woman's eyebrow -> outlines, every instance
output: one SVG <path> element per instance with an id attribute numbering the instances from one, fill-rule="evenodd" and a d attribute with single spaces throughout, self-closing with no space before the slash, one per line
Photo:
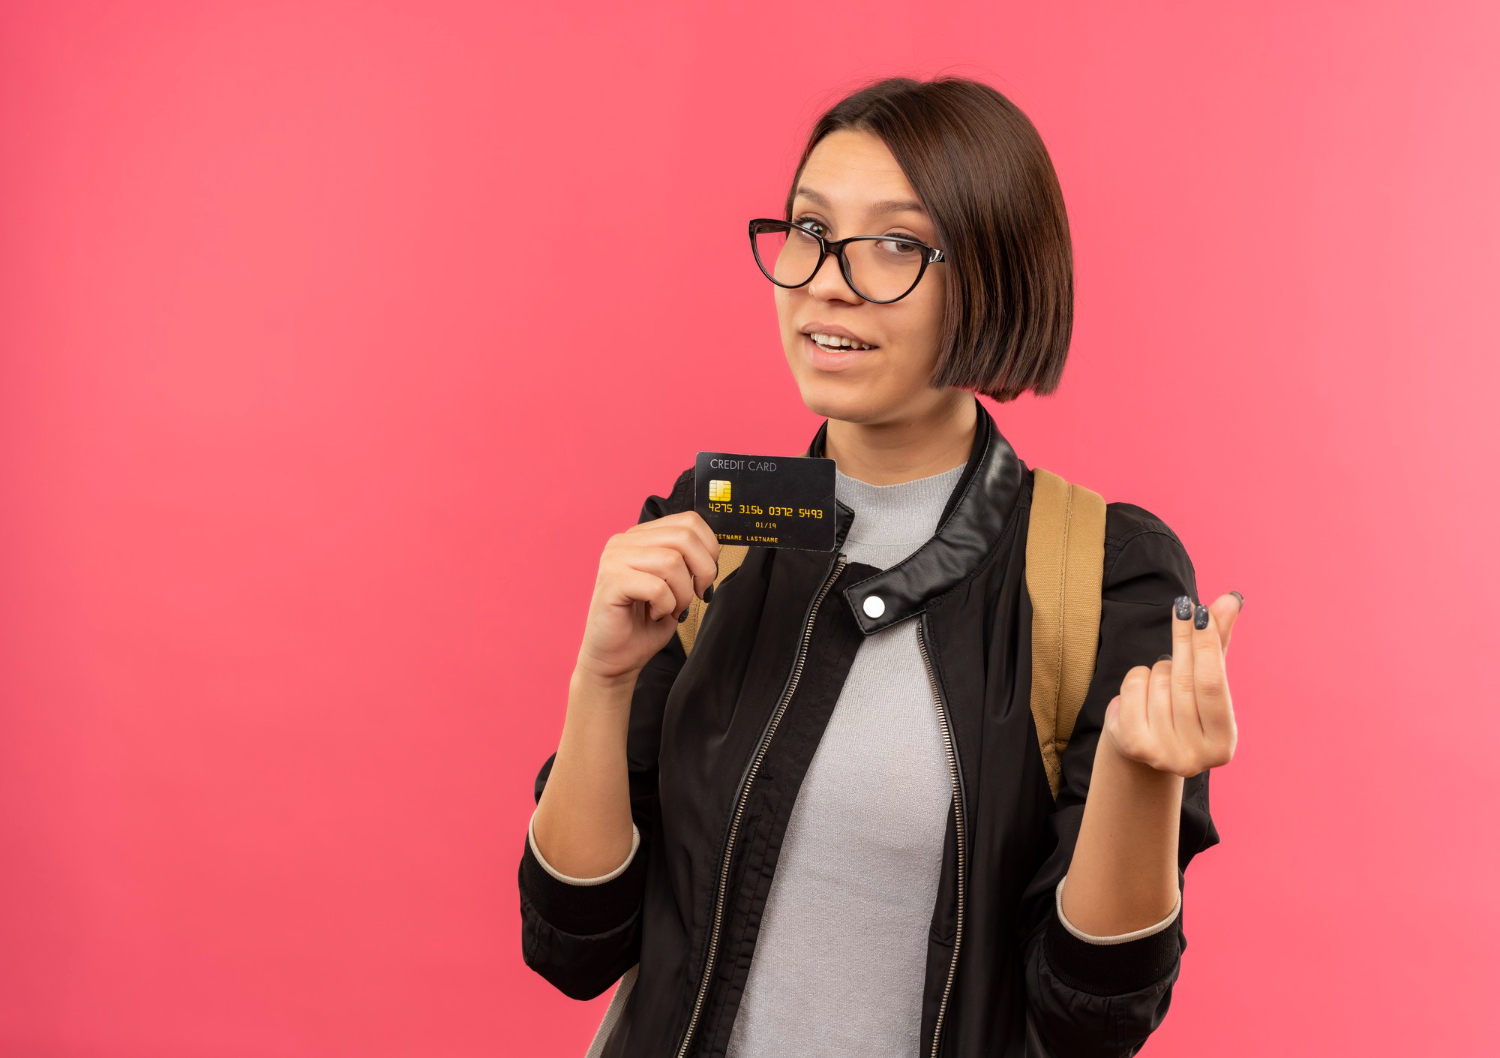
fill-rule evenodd
<path id="1" fill-rule="evenodd" d="M 910 200 L 883 200 L 871 204 L 869 208 L 872 214 L 881 214 L 899 212 L 912 212 L 925 217 L 929 215 L 921 204 Z M 796 195 L 804 197 L 825 208 L 831 208 L 831 203 L 827 197 L 814 189 L 799 186 Z"/>

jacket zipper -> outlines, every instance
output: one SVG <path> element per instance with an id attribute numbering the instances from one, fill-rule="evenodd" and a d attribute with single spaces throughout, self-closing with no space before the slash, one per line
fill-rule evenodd
<path id="1" fill-rule="evenodd" d="M 942 727 L 945 753 L 949 768 L 956 808 L 957 858 L 957 913 L 953 951 L 947 978 L 935 1022 L 929 1058 L 938 1058 L 940 1040 L 943 1022 L 956 973 L 964 921 L 965 875 L 965 829 L 966 807 L 952 731 L 939 685 L 932 667 L 926 644 L 926 613 L 919 617 L 917 629 L 919 648 L 932 690 Z"/>
<path id="2" fill-rule="evenodd" d="M 677 1058 L 685 1058 L 701 1013 L 707 990 L 713 976 L 733 847 L 751 787 L 782 715 L 797 687 L 809 647 L 813 624 L 819 607 L 833 582 L 848 561 L 847 556 L 841 552 L 809 608 L 804 625 L 800 646 L 787 684 L 741 784 L 740 791 L 723 853 L 712 927 L 704 968 L 690 1021 L 677 1051 Z"/>

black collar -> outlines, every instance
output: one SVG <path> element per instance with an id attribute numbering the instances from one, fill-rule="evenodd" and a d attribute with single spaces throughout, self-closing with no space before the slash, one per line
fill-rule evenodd
<path id="1" fill-rule="evenodd" d="M 949 498 L 934 535 L 916 551 L 897 564 L 841 590 L 863 632 L 867 635 L 923 611 L 930 601 L 957 586 L 974 571 L 1006 531 L 1027 470 L 976 396 L 976 430 L 968 461 Z M 854 510 L 836 498 L 838 517 L 843 523 L 836 535 L 840 548 L 854 517 Z M 824 420 L 805 454 L 816 458 L 823 455 L 828 422 Z M 864 601 L 873 596 L 884 604 L 878 617 L 867 614 Z"/>

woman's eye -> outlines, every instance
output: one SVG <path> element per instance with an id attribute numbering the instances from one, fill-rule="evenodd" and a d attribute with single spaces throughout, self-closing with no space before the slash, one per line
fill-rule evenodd
<path id="1" fill-rule="evenodd" d="M 899 256 L 903 255 L 907 256 L 919 254 L 921 249 L 912 243 L 895 241 L 899 239 L 917 240 L 917 236 L 904 232 L 887 233 L 887 237 L 879 244 L 885 251 Z M 801 216 L 793 220 L 793 225 L 800 227 L 814 235 L 826 236 L 828 229 L 820 220 L 807 216 Z"/>

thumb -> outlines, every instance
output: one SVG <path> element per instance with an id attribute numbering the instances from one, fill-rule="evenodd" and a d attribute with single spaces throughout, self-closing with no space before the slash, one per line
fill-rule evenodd
<path id="1" fill-rule="evenodd" d="M 1243 607 L 1243 597 L 1237 592 L 1229 592 L 1218 597 L 1208 608 L 1213 615 L 1215 627 L 1220 631 L 1222 647 L 1226 654 L 1229 649 L 1232 627 Z"/>

